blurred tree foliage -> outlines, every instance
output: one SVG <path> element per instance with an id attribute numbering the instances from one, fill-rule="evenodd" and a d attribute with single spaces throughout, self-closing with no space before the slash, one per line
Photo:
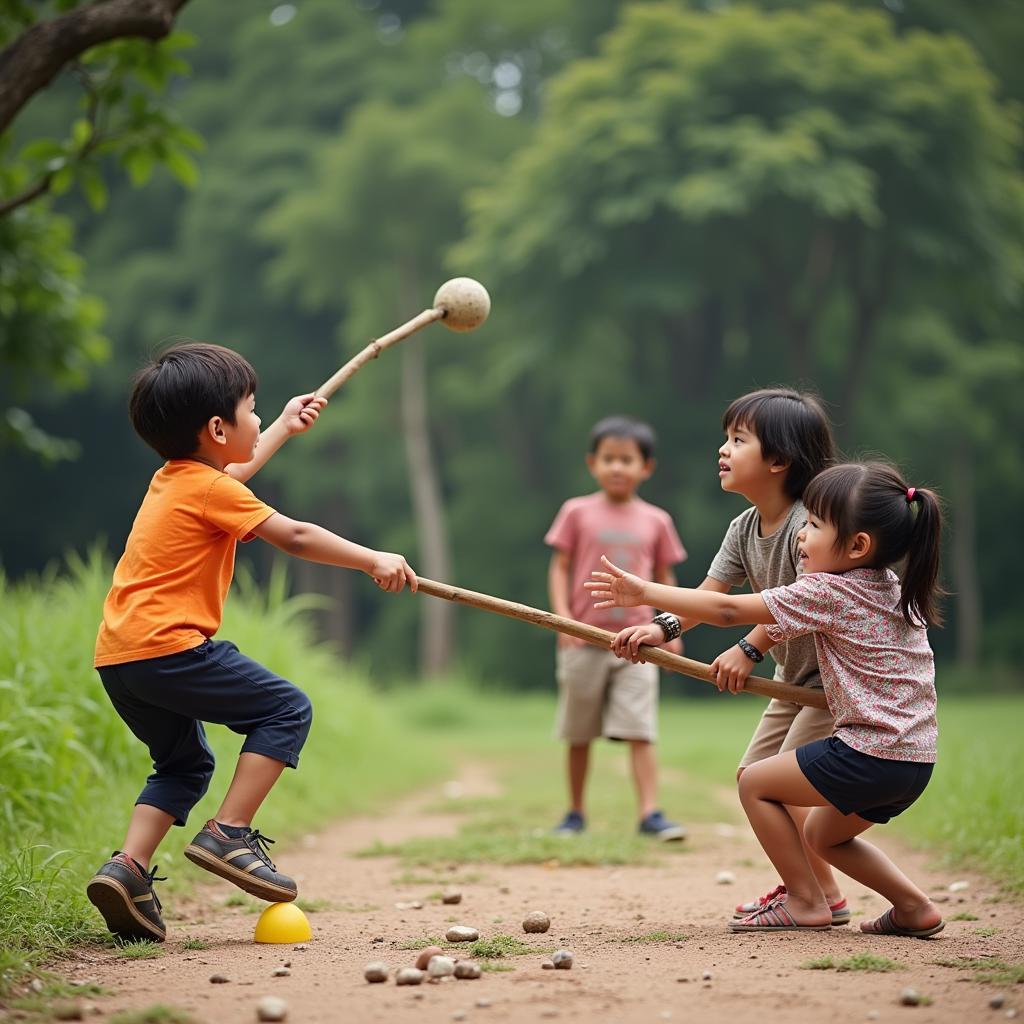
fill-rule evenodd
<path id="1" fill-rule="evenodd" d="M 159 164 L 188 186 L 197 180 L 197 168 L 189 153 L 201 148 L 201 140 L 164 106 L 162 98 L 171 80 L 190 69 L 179 53 L 193 42 L 188 34 L 172 31 L 175 16 L 186 0 L 81 4 L 74 0 L 32 4 L 10 0 L 0 7 L 0 259 L 0 369 L 0 448 L 13 443 L 50 462 L 76 455 L 77 442 L 54 438 L 36 424 L 28 410 L 12 405 L 42 383 L 60 388 L 83 386 L 90 368 L 107 355 L 107 342 L 101 331 L 103 303 L 84 292 L 82 261 L 71 251 L 71 221 L 53 211 L 51 201 L 77 187 L 94 212 L 104 210 L 108 199 L 107 177 L 113 168 L 123 170 L 136 187 L 145 183 Z M 55 89 L 68 99 L 28 118 L 27 132 L 8 127 L 34 96 L 56 79 Z"/>
<path id="2" fill-rule="evenodd" d="M 41 395 L 25 409 L 54 432 L 77 438 L 82 457 L 57 469 L 10 451 L 0 461 L 4 492 L 48 497 L 7 509 L 0 536 L 6 570 L 20 573 L 103 533 L 118 551 L 155 460 L 130 433 L 123 411 L 128 376 L 147 351 L 182 333 L 242 350 L 261 372 L 260 412 L 272 416 L 287 396 L 315 387 L 355 350 L 425 306 L 444 277 L 469 273 L 491 289 L 495 312 L 479 333 L 457 336 L 434 326 L 368 367 L 336 396 L 314 433 L 293 442 L 253 483 L 282 512 L 315 519 L 360 541 L 406 552 L 421 572 L 530 603 L 546 605 L 544 531 L 564 497 L 592 489 L 582 463 L 586 432 L 597 417 L 620 410 L 648 418 L 660 432 L 659 468 L 643 493 L 672 512 L 691 554 L 680 581 L 698 583 L 738 503 L 720 494 L 714 470 L 722 407 L 739 392 L 776 381 L 813 387 L 828 400 L 847 451 L 882 450 L 947 497 L 952 523 L 946 565 L 952 626 L 934 637 L 939 651 L 968 665 L 1005 663 L 1022 655 L 1019 600 L 1001 591 L 1024 567 L 1020 546 L 1006 546 L 1022 494 L 1020 290 L 1024 268 L 1018 50 L 1024 33 L 1008 2 L 993 2 L 984 17 L 960 2 L 763 0 L 758 4 L 545 0 L 408 2 L 305 0 L 291 4 L 191 4 L 180 21 L 196 38 L 192 77 L 173 87 L 174 115 L 205 139 L 201 180 L 189 191 L 159 168 L 143 191 L 106 172 L 107 208 L 97 217 L 74 189 L 59 200 L 60 215 L 76 223 L 93 305 L 89 331 L 112 338 L 112 357 L 83 396 Z M 296 583 L 337 599 L 323 626 L 344 648 L 394 671 L 445 667 L 453 655 L 478 675 L 544 687 L 551 679 L 549 637 L 480 613 L 460 611 L 457 643 L 449 610 L 428 612 L 429 599 L 381 597 L 349 574 L 297 564 Z M 70 97 L 57 93 L 21 121 L 39 136 L 66 114 Z M 72 286 L 81 270 L 64 233 L 48 242 Z M 692 655 L 710 660 L 727 641 L 710 630 L 690 633 Z"/>

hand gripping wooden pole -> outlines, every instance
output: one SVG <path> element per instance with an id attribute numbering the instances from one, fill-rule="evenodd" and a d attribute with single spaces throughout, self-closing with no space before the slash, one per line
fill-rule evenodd
<path id="1" fill-rule="evenodd" d="M 610 649 L 614 636 L 611 632 L 536 608 L 418 577 L 418 592 L 528 622 L 538 626 L 578 638 L 598 647 Z M 828 710 L 823 691 L 789 684 L 752 675 L 747 679 L 744 691 L 788 702 Z M 714 684 L 714 677 L 709 665 L 654 647 L 644 645 L 642 649 L 646 660 L 670 671 Z"/>

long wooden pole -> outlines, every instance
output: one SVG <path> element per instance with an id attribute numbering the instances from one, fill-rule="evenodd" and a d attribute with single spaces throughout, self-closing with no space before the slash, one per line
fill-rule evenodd
<path id="1" fill-rule="evenodd" d="M 380 353 L 392 345 L 403 340 L 424 327 L 445 317 L 447 311 L 442 307 L 433 307 L 425 310 L 402 325 L 383 336 L 374 340 L 351 359 L 317 389 L 316 394 L 328 398 L 366 363 L 378 357 Z"/>
<path id="2" fill-rule="evenodd" d="M 548 629 L 576 637 L 592 645 L 609 649 L 614 638 L 614 633 L 584 623 L 529 606 L 418 577 L 418 589 L 420 593 L 517 619 Z M 789 684 L 756 676 L 750 676 L 743 691 L 802 705 L 827 710 L 827 705 L 823 691 Z M 709 665 L 658 648 L 644 645 L 642 649 L 646 660 L 670 671 L 714 684 L 714 678 Z"/>

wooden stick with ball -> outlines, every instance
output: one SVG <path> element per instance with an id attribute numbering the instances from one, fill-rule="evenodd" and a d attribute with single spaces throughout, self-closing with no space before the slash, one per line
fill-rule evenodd
<path id="1" fill-rule="evenodd" d="M 485 321 L 490 312 L 490 297 L 483 285 L 471 278 L 459 277 L 444 282 L 435 294 L 433 306 L 382 337 L 375 339 L 319 387 L 314 394 L 328 398 L 363 366 L 389 347 L 403 340 L 429 324 L 439 321 L 453 331 L 462 332 L 473 330 Z"/>

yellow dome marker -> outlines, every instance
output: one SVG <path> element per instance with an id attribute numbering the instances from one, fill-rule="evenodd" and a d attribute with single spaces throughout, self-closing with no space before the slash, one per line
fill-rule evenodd
<path id="1" fill-rule="evenodd" d="M 280 944 L 309 941 L 312 937 L 311 927 L 303 911 L 292 903 L 272 903 L 262 913 L 256 925 L 253 942 Z"/>

